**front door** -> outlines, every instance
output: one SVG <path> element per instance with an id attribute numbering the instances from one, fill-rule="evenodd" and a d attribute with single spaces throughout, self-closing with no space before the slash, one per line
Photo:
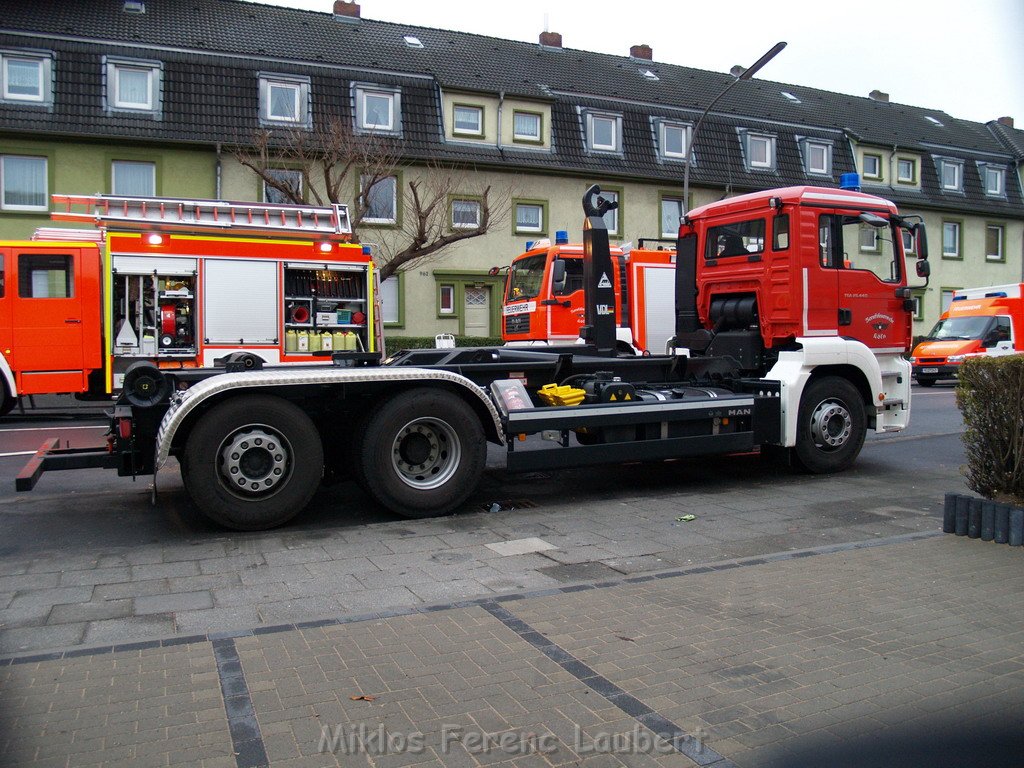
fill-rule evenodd
<path id="1" fill-rule="evenodd" d="M 83 345 L 83 318 L 81 271 L 81 250 L 76 248 L 10 249 L 7 261 L 8 277 L 6 291 L 12 294 L 12 342 L 10 360 L 20 394 L 58 393 L 83 391 L 87 386 Z"/>
<path id="2" fill-rule="evenodd" d="M 465 290 L 465 304 L 464 335 L 474 337 L 485 337 L 490 336 L 490 288 L 467 286 Z"/>

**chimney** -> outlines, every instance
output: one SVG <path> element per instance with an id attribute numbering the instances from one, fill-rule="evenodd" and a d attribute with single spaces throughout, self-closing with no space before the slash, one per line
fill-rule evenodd
<path id="1" fill-rule="evenodd" d="M 883 103 L 889 103 L 889 94 L 876 89 L 869 92 L 869 98 L 875 101 Z"/>
<path id="2" fill-rule="evenodd" d="M 1013 117 L 1009 116 L 1003 116 L 998 118 L 996 122 L 1000 124 L 1009 128 L 1014 128 L 1014 121 Z"/>
<path id="3" fill-rule="evenodd" d="M 540 46 L 554 48 L 562 48 L 562 38 L 561 34 L 555 32 L 543 31 L 539 37 Z"/>
<path id="4" fill-rule="evenodd" d="M 630 57 L 637 59 L 642 59 L 650 61 L 652 60 L 653 56 L 652 50 L 650 46 L 646 44 L 636 45 L 630 47 Z"/>
<path id="5" fill-rule="evenodd" d="M 339 17 L 343 20 L 351 19 L 355 20 L 360 18 L 360 7 L 358 3 L 352 2 L 348 2 L 345 0 L 335 0 L 333 10 L 335 17 Z"/>
<path id="6" fill-rule="evenodd" d="M 730 74 L 735 78 L 739 78 L 746 70 L 744 66 L 736 64 L 732 66 L 730 70 Z"/>

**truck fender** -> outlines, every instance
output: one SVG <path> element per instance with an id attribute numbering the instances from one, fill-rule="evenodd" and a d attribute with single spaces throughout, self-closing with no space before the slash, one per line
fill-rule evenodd
<path id="1" fill-rule="evenodd" d="M 909 424 L 910 402 L 910 364 L 897 352 L 878 355 L 863 343 L 855 340 L 838 338 L 800 337 L 796 339 L 801 349 L 781 352 L 777 361 L 764 378 L 779 381 L 782 419 L 782 445 L 789 447 L 796 445 L 797 429 L 797 416 L 805 387 L 816 371 L 826 367 L 846 367 L 858 370 L 866 382 L 870 399 L 865 402 L 870 414 L 876 407 L 881 413 L 884 407 L 885 417 L 876 422 L 876 431 L 894 431 Z"/>
<path id="2" fill-rule="evenodd" d="M 155 449 L 154 475 L 166 462 L 176 433 L 192 411 L 209 399 L 227 392 L 243 392 L 257 388 L 272 393 L 276 389 L 299 386 L 381 382 L 385 385 L 398 382 L 423 383 L 442 382 L 452 386 L 479 403 L 490 417 L 491 423 L 482 418 L 484 433 L 494 436 L 500 444 L 504 444 L 501 421 L 495 406 L 482 390 L 469 379 L 457 373 L 416 368 L 387 369 L 381 368 L 332 368 L 316 370 L 263 370 L 217 375 L 201 381 L 184 391 L 175 394 L 158 430 Z"/>
<path id="3" fill-rule="evenodd" d="M 16 399 L 18 395 L 12 370 L 4 354 L 0 351 L 0 374 L 2 374 L 3 381 L 6 386 L 6 391 L 9 396 Z"/>

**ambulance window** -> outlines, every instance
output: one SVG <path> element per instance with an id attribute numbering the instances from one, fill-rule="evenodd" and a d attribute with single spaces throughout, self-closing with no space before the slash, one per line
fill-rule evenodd
<path id="1" fill-rule="evenodd" d="M 18 289 L 20 298 L 69 298 L 73 296 L 73 280 L 72 257 L 68 255 L 38 254 L 18 254 Z"/>
<path id="2" fill-rule="evenodd" d="M 562 260 L 565 265 L 566 275 L 564 286 L 561 290 L 555 290 L 553 295 L 567 295 L 583 289 L 583 260 L 576 258 L 564 258 Z"/>
<path id="3" fill-rule="evenodd" d="M 773 222 L 773 249 L 777 251 L 789 248 L 789 214 L 782 214 L 774 217 Z"/>
<path id="4" fill-rule="evenodd" d="M 994 334 L 997 342 L 1004 341 L 1009 341 L 1011 338 L 1011 325 L 1009 317 L 1001 316 L 996 316 L 996 325 L 994 330 Z"/>

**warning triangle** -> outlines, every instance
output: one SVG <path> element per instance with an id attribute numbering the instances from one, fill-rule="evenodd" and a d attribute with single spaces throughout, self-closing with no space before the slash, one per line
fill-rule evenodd
<path id="1" fill-rule="evenodd" d="M 598 288 L 611 288 L 612 286 L 611 282 L 608 277 L 606 273 L 602 273 L 602 275 L 598 283 Z"/>

